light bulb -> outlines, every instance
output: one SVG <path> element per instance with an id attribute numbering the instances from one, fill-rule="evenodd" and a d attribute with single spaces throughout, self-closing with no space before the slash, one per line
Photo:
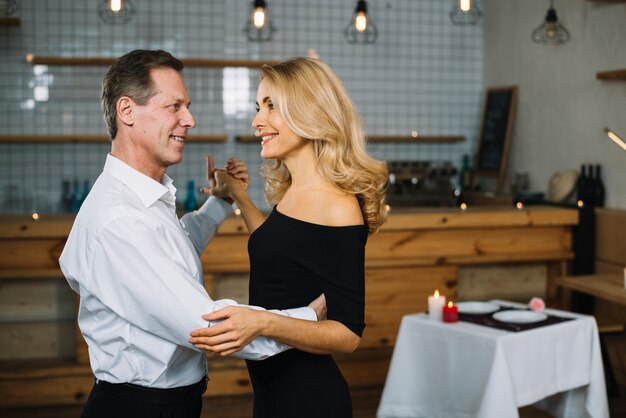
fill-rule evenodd
<path id="1" fill-rule="evenodd" d="M 471 7 L 470 4 L 470 0 L 460 0 L 460 8 L 463 12 L 467 12 L 469 11 Z"/>
<path id="2" fill-rule="evenodd" d="M 110 6 L 111 10 L 112 11 L 116 13 L 120 11 L 122 7 L 122 1 L 120 0 L 111 0 Z"/>
<path id="3" fill-rule="evenodd" d="M 546 36 L 550 39 L 554 39 L 556 35 L 556 28 L 554 23 L 548 23 L 546 29 Z"/>
<path id="4" fill-rule="evenodd" d="M 263 28 L 265 24 L 265 12 L 263 7 L 257 7 L 255 10 L 253 18 L 253 23 L 256 28 L 259 29 Z"/>
<path id="5" fill-rule="evenodd" d="M 356 15 L 355 22 L 355 27 L 358 32 L 364 32 L 367 28 L 367 17 L 365 13 L 364 12 L 360 12 Z"/>

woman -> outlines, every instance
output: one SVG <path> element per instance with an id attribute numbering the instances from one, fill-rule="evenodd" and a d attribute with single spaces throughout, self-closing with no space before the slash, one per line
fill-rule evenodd
<path id="1" fill-rule="evenodd" d="M 348 387 L 330 353 L 350 353 L 358 347 L 364 327 L 364 250 L 368 234 L 376 232 L 386 218 L 384 199 L 387 171 L 385 162 L 376 160 L 367 154 L 365 134 L 355 107 L 338 77 L 327 65 L 315 59 L 297 58 L 279 64 L 262 67 L 257 96 L 257 114 L 252 124 L 261 140 L 261 155 L 265 160 L 266 198 L 274 208 L 267 219 L 254 205 L 241 186 L 232 181 L 230 194 L 241 210 L 251 234 L 249 239 L 250 271 L 250 304 L 275 309 L 305 305 L 321 293 L 325 294 L 328 320 L 316 322 L 300 321 L 243 308 L 228 308 L 228 314 L 206 317 L 212 320 L 245 313 L 259 316 L 260 334 L 270 336 L 295 348 L 265 360 L 247 362 L 255 394 L 254 417 L 317 417 L 352 417 L 352 409 Z M 222 354 L 231 354 L 231 348 L 226 340 L 193 340 L 198 347 Z M 241 165 L 233 162 L 226 169 L 236 176 Z"/>

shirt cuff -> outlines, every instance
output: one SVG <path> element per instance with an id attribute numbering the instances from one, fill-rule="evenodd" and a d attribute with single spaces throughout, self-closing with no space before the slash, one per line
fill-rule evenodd
<path id="1" fill-rule="evenodd" d="M 301 308 L 287 309 L 285 311 L 289 317 L 293 318 L 306 320 L 313 321 L 317 321 L 318 319 L 314 309 L 310 307 L 299 307 Z"/>
<path id="2" fill-rule="evenodd" d="M 203 215 L 207 215 L 214 219 L 217 224 L 221 224 L 225 219 L 233 210 L 232 205 L 221 199 L 214 196 L 210 196 L 207 200 L 197 211 L 198 213 Z"/>

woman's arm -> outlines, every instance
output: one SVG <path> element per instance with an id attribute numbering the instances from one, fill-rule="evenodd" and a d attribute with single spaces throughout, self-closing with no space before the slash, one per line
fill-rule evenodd
<path id="1" fill-rule="evenodd" d="M 226 356 L 234 353 L 240 350 L 251 340 L 250 336 L 261 335 L 273 338 L 285 344 L 301 350 L 316 354 L 349 353 L 353 352 L 359 345 L 361 338 L 340 322 L 331 320 L 313 322 L 281 316 L 268 312 L 255 310 L 248 308 L 230 306 L 202 317 L 206 320 L 211 321 L 224 320 L 213 326 L 192 331 L 189 342 L 198 348 L 217 355 Z"/>

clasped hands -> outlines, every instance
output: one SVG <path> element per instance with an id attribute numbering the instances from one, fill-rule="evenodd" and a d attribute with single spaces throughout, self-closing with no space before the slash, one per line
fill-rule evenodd
<path id="1" fill-rule="evenodd" d="M 214 196 L 227 201 L 232 204 L 233 203 L 232 194 L 235 190 L 246 191 L 249 185 L 249 177 L 247 167 L 245 163 L 233 157 L 228 159 L 223 169 L 216 169 L 214 160 L 209 154 L 206 157 L 207 164 L 206 177 L 208 187 L 201 188 L 200 192 L 208 196 Z"/>
<path id="2" fill-rule="evenodd" d="M 260 335 L 264 335 L 268 328 L 274 313 L 241 306 L 228 306 L 212 313 L 203 315 L 203 319 L 210 322 L 221 321 L 211 326 L 194 330 L 190 333 L 191 337 L 188 341 L 197 348 L 212 354 L 223 356 L 227 356 L 241 350 L 255 338 Z M 315 311 L 318 321 L 326 319 L 327 309 L 325 295 L 321 295 L 308 305 Z"/>

